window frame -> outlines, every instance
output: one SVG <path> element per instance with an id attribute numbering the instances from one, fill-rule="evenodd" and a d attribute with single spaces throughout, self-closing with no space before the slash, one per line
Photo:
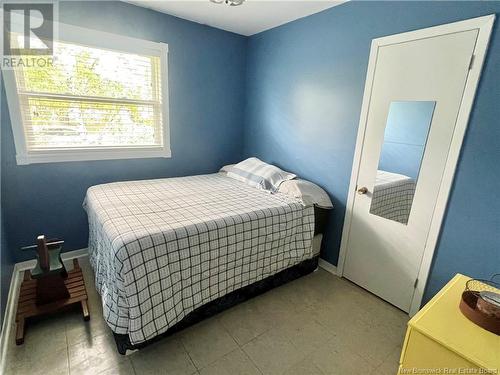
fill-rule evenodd
<path id="1" fill-rule="evenodd" d="M 124 159 L 147 158 L 171 158 L 169 115 L 168 74 L 168 44 L 139 39 L 62 23 L 57 23 L 56 28 L 58 32 L 55 41 L 80 44 L 90 47 L 126 53 L 133 53 L 142 55 L 159 57 L 160 63 L 161 91 L 161 110 L 163 134 L 163 146 L 149 146 L 111 147 L 107 146 L 90 148 L 82 147 L 69 149 L 33 150 L 28 150 L 14 69 L 2 69 L 2 72 L 16 151 L 16 161 L 18 165 L 40 163 Z"/>

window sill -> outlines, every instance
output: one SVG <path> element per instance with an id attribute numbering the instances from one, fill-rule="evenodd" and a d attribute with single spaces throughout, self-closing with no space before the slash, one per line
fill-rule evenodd
<path id="1" fill-rule="evenodd" d="M 138 149 L 88 149 L 35 151 L 16 155 L 16 160 L 18 165 L 24 165 L 40 163 L 68 162 L 77 161 L 113 160 L 122 159 L 155 158 L 171 158 L 171 151 L 163 148 L 140 148 Z"/>

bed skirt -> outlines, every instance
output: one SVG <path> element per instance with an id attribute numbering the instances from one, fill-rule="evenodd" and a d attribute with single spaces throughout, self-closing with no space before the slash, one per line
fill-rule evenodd
<path id="1" fill-rule="evenodd" d="M 128 334 L 119 334 L 113 333 L 118 352 L 124 356 L 128 350 L 134 350 L 141 349 L 161 339 L 190 326 L 249 299 L 288 282 L 310 273 L 318 267 L 318 262 L 319 256 L 315 256 L 296 265 L 264 279 L 234 291 L 198 308 L 190 313 L 179 322 L 170 328 L 165 332 L 151 339 L 136 345 L 131 344 Z"/>

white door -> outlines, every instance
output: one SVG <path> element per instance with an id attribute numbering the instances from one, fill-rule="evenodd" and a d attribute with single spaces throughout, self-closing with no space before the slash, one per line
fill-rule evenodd
<path id="1" fill-rule="evenodd" d="M 466 31 L 449 33 L 379 46 L 376 54 L 368 105 L 366 111 L 366 125 L 362 139 L 354 198 L 347 236 L 343 276 L 405 311 L 409 312 L 423 254 L 447 161 L 448 156 L 478 36 L 478 28 Z"/>

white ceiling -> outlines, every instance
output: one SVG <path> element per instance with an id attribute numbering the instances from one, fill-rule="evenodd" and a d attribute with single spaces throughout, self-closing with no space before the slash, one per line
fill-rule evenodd
<path id="1" fill-rule="evenodd" d="M 225 4 L 216 4 L 206 0 L 126 0 L 126 2 L 176 16 L 188 20 L 248 36 L 321 11 L 340 4 L 346 0 L 260 0 L 247 0 L 241 5 L 232 7 Z"/>

